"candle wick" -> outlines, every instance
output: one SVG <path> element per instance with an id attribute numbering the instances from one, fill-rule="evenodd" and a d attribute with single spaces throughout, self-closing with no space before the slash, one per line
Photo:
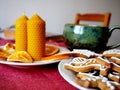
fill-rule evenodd
<path id="1" fill-rule="evenodd" d="M 24 11 L 22 15 L 26 15 L 26 13 Z"/>

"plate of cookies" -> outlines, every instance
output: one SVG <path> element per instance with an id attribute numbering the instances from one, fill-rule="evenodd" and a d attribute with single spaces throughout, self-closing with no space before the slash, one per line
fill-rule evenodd
<path id="1" fill-rule="evenodd" d="M 49 44 L 46 44 L 45 49 L 46 47 L 45 52 L 45 57 L 41 58 L 41 60 L 34 60 L 28 52 L 24 51 L 15 51 L 15 45 L 11 43 L 9 43 L 5 44 L 6 45 L 0 47 L 0 63 L 3 64 L 21 67 L 21 66 L 24 67 L 28 67 L 35 66 L 44 65 L 51 64 L 59 62 L 64 59 L 69 58 L 69 54 L 66 54 L 70 51 L 69 50 L 63 47 L 58 46 Z"/>
<path id="2" fill-rule="evenodd" d="M 99 54 L 88 50 L 80 50 L 79 48 L 78 52 L 81 53 L 82 51 L 82 55 L 80 55 L 72 56 L 71 58 L 64 60 L 59 63 L 58 68 L 60 75 L 69 83 L 75 87 L 82 90 L 120 90 L 120 50 L 118 49 L 114 49 L 103 51 L 103 52 Z M 89 55 L 87 55 L 85 54 L 89 52 Z M 84 54 L 84 58 L 83 56 Z"/>

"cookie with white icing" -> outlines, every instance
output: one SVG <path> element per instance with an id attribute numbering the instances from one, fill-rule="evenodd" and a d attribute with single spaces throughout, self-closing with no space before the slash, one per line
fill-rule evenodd
<path id="1" fill-rule="evenodd" d="M 108 78 L 111 80 L 115 81 L 116 82 L 120 82 L 120 73 L 116 72 L 111 72 L 108 74 Z"/>
<path id="2" fill-rule="evenodd" d="M 71 53 L 72 56 L 75 57 L 81 57 L 88 58 L 100 56 L 100 54 L 98 54 L 92 51 L 84 49 L 73 49 L 73 51 Z"/>
<path id="3" fill-rule="evenodd" d="M 89 72 L 93 70 L 99 70 L 101 75 L 106 76 L 107 75 L 109 70 L 108 65 L 107 68 L 105 64 L 101 64 L 97 62 L 95 58 L 92 58 L 88 59 L 80 57 L 77 57 L 75 58 L 69 63 L 64 65 L 65 68 L 69 70 L 71 70 L 75 72 Z M 109 64 L 109 63 L 103 60 L 102 62 Z"/>
<path id="4" fill-rule="evenodd" d="M 92 74 L 84 73 L 79 72 L 76 76 L 77 78 L 76 83 L 84 87 L 89 88 L 98 88 L 102 90 L 120 90 L 120 83 L 116 83 L 118 82 L 114 83 L 108 80 L 108 78 L 101 76 L 93 76 Z"/>
<path id="5" fill-rule="evenodd" d="M 113 49 L 105 51 L 104 51 L 102 55 L 105 57 L 110 58 L 111 57 L 115 57 L 120 58 L 120 50 L 118 49 Z"/>

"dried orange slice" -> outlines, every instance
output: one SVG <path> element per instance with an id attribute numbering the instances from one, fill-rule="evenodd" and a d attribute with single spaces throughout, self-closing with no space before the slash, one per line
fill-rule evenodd
<path id="1" fill-rule="evenodd" d="M 58 53 L 60 49 L 57 47 L 53 45 L 50 45 L 46 44 L 45 52 L 45 56 L 50 56 L 55 54 Z"/>
<path id="2" fill-rule="evenodd" d="M 4 50 L 5 50 L 10 53 L 11 53 L 11 54 L 15 52 L 15 45 L 11 43 L 6 43 L 4 46 Z"/>
<path id="3" fill-rule="evenodd" d="M 11 54 L 2 48 L 0 48 L 0 59 L 6 60 L 7 58 L 7 57 Z"/>
<path id="4" fill-rule="evenodd" d="M 8 55 L 7 61 L 13 61 L 18 62 L 29 63 L 33 62 L 33 60 L 31 56 L 25 51 L 18 51 L 14 53 L 9 56 Z"/>
<path id="5" fill-rule="evenodd" d="M 71 54 L 72 53 L 66 52 L 64 53 L 60 53 L 56 54 L 46 57 L 42 57 L 41 61 L 42 60 L 44 61 L 48 61 L 61 60 L 70 58 Z"/>

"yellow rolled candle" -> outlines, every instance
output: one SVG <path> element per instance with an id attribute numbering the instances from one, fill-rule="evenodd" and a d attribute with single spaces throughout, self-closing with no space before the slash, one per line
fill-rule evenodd
<path id="1" fill-rule="evenodd" d="M 27 51 L 27 21 L 28 19 L 26 15 L 22 15 L 17 21 L 16 19 L 15 26 L 15 43 L 16 45 L 15 50 L 18 51 L 23 51 L 21 50 L 26 51 Z"/>
<path id="2" fill-rule="evenodd" d="M 35 61 L 41 60 L 42 59 L 40 58 L 45 56 L 45 22 L 42 18 L 41 20 L 41 17 L 36 14 L 35 14 L 28 20 L 27 24 L 27 28 L 28 32 L 27 31 L 28 37 L 27 35 L 28 39 L 28 49 L 27 47 L 28 52 L 33 58 Z"/>

